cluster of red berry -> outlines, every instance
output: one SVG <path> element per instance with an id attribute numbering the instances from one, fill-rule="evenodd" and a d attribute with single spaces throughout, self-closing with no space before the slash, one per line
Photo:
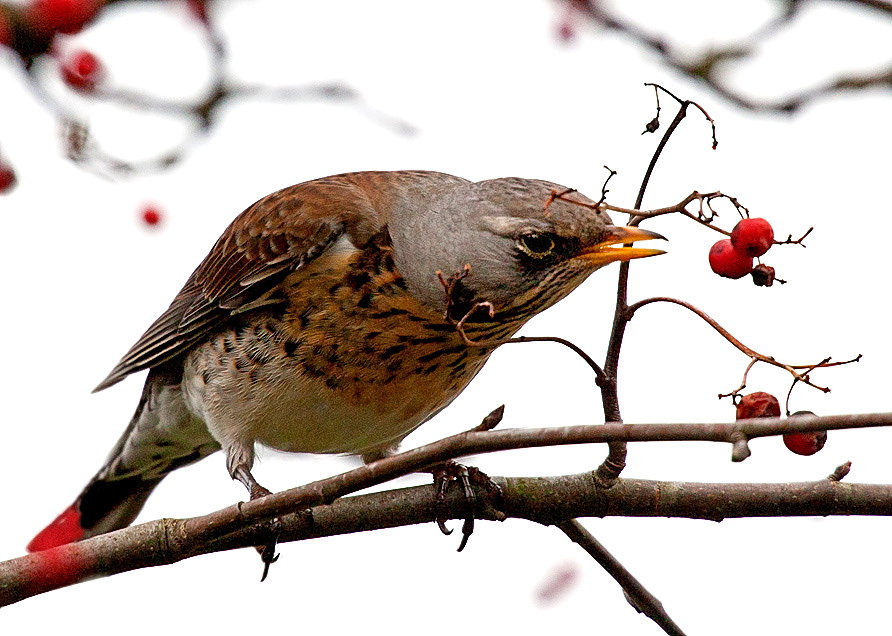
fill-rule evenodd
<path id="1" fill-rule="evenodd" d="M 742 397 L 737 405 L 736 420 L 766 417 L 781 417 L 781 411 L 779 402 L 775 396 L 765 392 L 755 392 Z M 815 454 L 823 448 L 827 439 L 827 431 L 818 431 L 803 433 L 787 433 L 783 435 L 783 440 L 786 447 L 794 453 L 807 456 Z M 792 414 L 790 417 L 816 414 L 810 411 L 799 411 Z"/>
<path id="2" fill-rule="evenodd" d="M 53 42 L 57 34 L 69 35 L 79 33 L 84 27 L 95 19 L 103 5 L 102 0 L 32 0 L 12 17 L 0 9 L 0 45 L 26 50 L 32 55 L 36 52 L 49 52 L 55 54 L 57 50 Z M 102 68 L 96 56 L 86 52 L 77 52 L 64 61 L 61 68 L 62 77 L 69 86 L 78 90 L 88 92 L 94 90 L 102 74 Z"/>
<path id="3" fill-rule="evenodd" d="M 79 32 L 96 17 L 102 5 L 101 0 L 32 0 L 25 10 L 25 21 L 43 35 L 51 36 L 57 33 L 74 34 Z"/>
<path id="4" fill-rule="evenodd" d="M 715 273 L 721 276 L 733 279 L 737 279 L 754 272 L 754 258 L 765 254 L 774 242 L 774 230 L 768 221 L 762 218 L 744 218 L 734 228 L 729 239 L 722 239 L 715 243 L 710 250 L 709 257 L 710 266 Z"/>
<path id="5" fill-rule="evenodd" d="M 0 45 L 15 48 L 27 49 L 31 54 L 46 52 L 56 33 L 71 35 L 80 32 L 85 26 L 96 18 L 103 4 L 102 0 L 31 0 L 25 7 L 9 9 L 16 13 L 8 13 L 4 10 L 0 10 Z"/>

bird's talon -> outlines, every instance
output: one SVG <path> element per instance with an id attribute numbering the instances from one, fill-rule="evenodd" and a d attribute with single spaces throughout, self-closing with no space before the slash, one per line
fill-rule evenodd
<path id="1" fill-rule="evenodd" d="M 474 530 L 474 516 L 465 517 L 462 527 L 462 538 L 459 546 L 456 552 L 461 552 L 466 546 L 470 537 Z"/>
<path id="2" fill-rule="evenodd" d="M 280 555 L 275 552 L 277 545 L 280 528 L 281 525 L 278 519 L 273 519 L 269 524 L 269 528 L 272 535 L 270 542 L 263 546 L 256 546 L 255 548 L 259 553 L 264 566 L 261 582 L 265 581 L 268 575 L 270 566 L 279 560 Z"/>
<path id="3" fill-rule="evenodd" d="M 447 528 L 445 521 L 448 517 L 448 507 L 446 503 L 446 495 L 449 481 L 454 480 L 459 482 L 467 507 L 467 513 L 462 524 L 462 537 L 458 549 L 459 553 L 465 548 L 474 529 L 474 518 L 477 502 L 477 497 L 471 484 L 482 480 L 481 476 L 488 480 L 484 473 L 475 468 L 470 469 L 453 461 L 449 461 L 431 468 L 437 488 L 436 498 L 439 511 L 436 521 L 439 529 L 445 535 L 451 535 L 454 530 Z"/>

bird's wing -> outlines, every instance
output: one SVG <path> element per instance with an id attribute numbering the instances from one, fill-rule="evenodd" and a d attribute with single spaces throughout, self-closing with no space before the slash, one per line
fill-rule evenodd
<path id="1" fill-rule="evenodd" d="M 296 185 L 271 194 L 251 206 L 233 221 L 189 279 L 170 306 L 150 327 L 94 391 L 99 391 L 115 384 L 131 373 L 156 366 L 182 353 L 215 330 L 232 314 L 271 291 L 291 273 L 317 257 L 345 233 L 354 245 L 361 245 L 382 228 L 382 223 L 361 182 L 353 175 L 343 175 Z"/>

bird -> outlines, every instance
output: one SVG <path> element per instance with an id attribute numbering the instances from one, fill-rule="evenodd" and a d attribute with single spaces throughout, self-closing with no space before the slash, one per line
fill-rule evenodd
<path id="1" fill-rule="evenodd" d="M 28 551 L 40 551 L 126 527 L 134 521 L 153 489 L 171 472 L 223 450 L 230 477 L 244 484 L 252 499 L 269 494 L 252 475 L 256 444 L 288 452 L 357 455 L 367 462 L 393 451 L 403 438 L 450 404 L 477 374 L 501 341 L 517 332 L 529 319 L 558 302 L 605 264 L 661 254 L 663 250 L 634 247 L 631 242 L 665 238 L 641 228 L 616 226 L 601 205 L 576 191 L 548 181 L 510 177 L 475 182 L 440 172 L 409 170 L 346 173 L 305 182 L 272 193 L 247 208 L 227 228 L 169 306 L 94 390 L 105 390 L 138 371 L 149 371 L 133 418 L 100 469 L 68 508 L 28 543 Z"/>

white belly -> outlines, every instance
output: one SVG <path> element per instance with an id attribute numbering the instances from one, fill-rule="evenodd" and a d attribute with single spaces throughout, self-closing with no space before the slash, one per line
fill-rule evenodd
<path id="1" fill-rule="evenodd" d="M 389 381 L 356 382 L 354 377 L 345 388 L 331 389 L 323 380 L 294 372 L 282 373 L 281 368 L 261 369 L 254 383 L 245 382 L 245 372 L 230 365 L 220 368 L 210 377 L 199 370 L 207 368 L 200 348 L 188 359 L 183 385 L 186 403 L 190 411 L 205 421 L 212 435 L 225 448 L 231 440 L 245 445 L 255 442 L 287 452 L 362 454 L 392 446 L 446 406 L 461 392 L 483 365 L 485 357 L 469 364 L 460 377 L 437 374 L 421 375 L 412 373 L 402 374 Z"/>

